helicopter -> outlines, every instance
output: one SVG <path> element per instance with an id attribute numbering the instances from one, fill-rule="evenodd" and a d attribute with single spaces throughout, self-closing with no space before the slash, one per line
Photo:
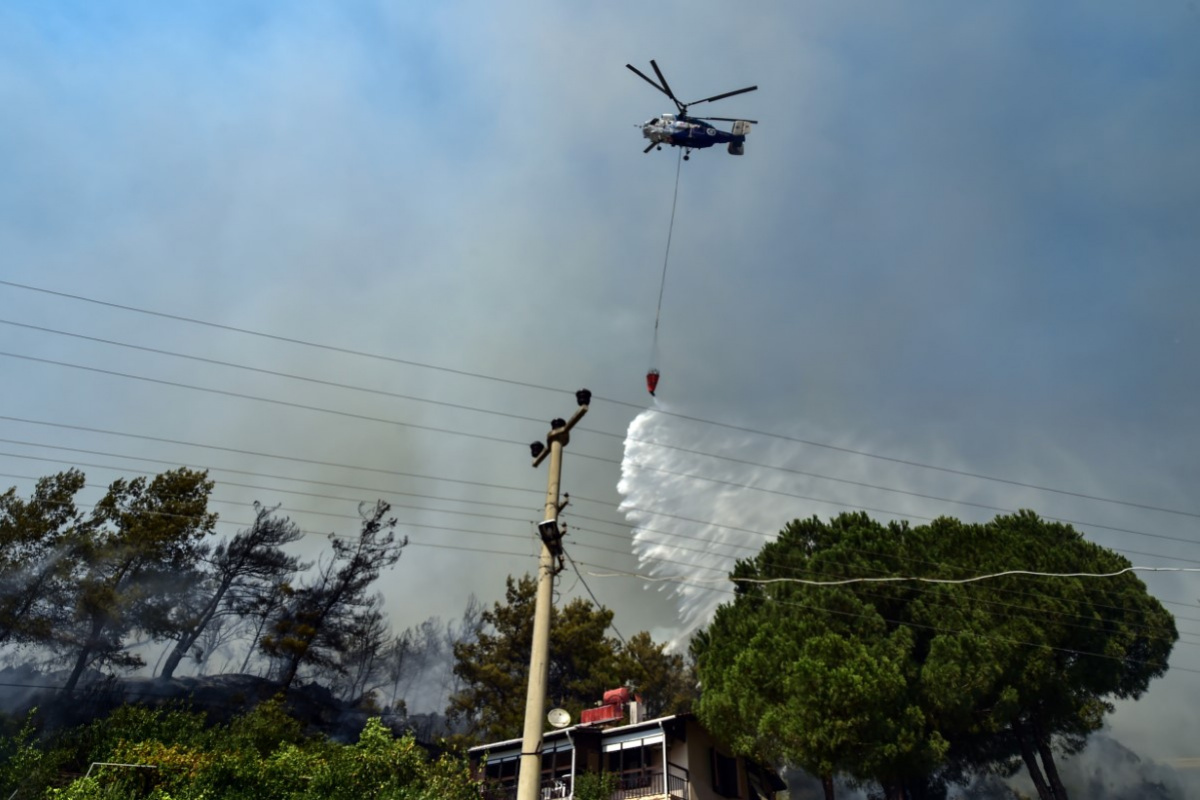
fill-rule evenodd
<path id="1" fill-rule="evenodd" d="M 684 149 L 683 160 L 689 160 L 691 150 L 710 147 L 717 144 L 727 144 L 727 151 L 732 155 L 743 155 L 746 136 L 757 120 L 751 120 L 717 117 L 692 117 L 687 114 L 688 107 L 700 103 L 709 102 L 757 90 L 756 85 L 702 99 L 685 104 L 676 97 L 654 59 L 649 62 L 662 85 L 660 85 L 629 63 L 626 67 L 675 102 L 678 113 L 664 113 L 640 125 L 644 138 L 651 140 L 643 152 L 647 153 L 666 144 Z M 714 121 L 733 122 L 731 131 L 720 130 L 707 124 Z"/>

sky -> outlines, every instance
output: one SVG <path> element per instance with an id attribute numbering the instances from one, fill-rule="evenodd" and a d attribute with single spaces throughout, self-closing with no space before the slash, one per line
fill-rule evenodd
<path id="1" fill-rule="evenodd" d="M 0 6 L 0 320 L 0 483 L 27 494 L 35 477 L 79 465 L 96 497 L 111 480 L 183 465 L 210 468 L 224 534 L 250 519 L 252 501 L 279 506 L 306 530 L 305 553 L 320 554 L 327 532 L 354 533 L 358 502 L 391 501 L 411 546 L 380 582 L 395 629 L 503 598 L 505 576 L 534 571 L 547 468 L 531 469 L 526 446 L 575 409 L 574 389 L 588 387 L 596 397 L 566 449 L 568 551 L 579 565 L 559 580 L 559 599 L 592 596 L 615 611 L 618 630 L 683 642 L 718 596 L 630 576 L 716 576 L 794 518 L 865 508 L 881 519 L 982 518 L 1024 507 L 1067 521 L 1142 566 L 1200 567 L 1198 316 L 1200 229 L 1200 9 L 1192 2 L 829 3 L 484 2 L 15 2 Z M 1193 756 L 1200 649 L 1200 575 L 1154 573 L 1143 578 L 1180 620 L 1172 673 L 1113 716 L 1113 731 L 1161 760 Z M 675 149 L 645 154 L 638 124 L 672 107 L 624 64 L 647 71 L 653 57 L 684 102 L 753 84 L 758 91 L 704 106 L 705 113 L 758 120 L 740 158 L 713 147 L 680 164 Z M 657 400 L 644 393 L 643 375 L 652 362 L 663 372 Z M 665 260 L 658 354 L 650 346 Z M 668 258 L 667 243 L 677 168 L 681 178 Z"/>

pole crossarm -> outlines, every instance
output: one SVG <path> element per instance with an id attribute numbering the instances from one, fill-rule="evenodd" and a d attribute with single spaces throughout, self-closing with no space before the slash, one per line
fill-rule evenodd
<path id="1" fill-rule="evenodd" d="M 560 427 L 555 427 L 547 434 L 546 445 L 533 460 L 532 467 L 537 468 L 549 456 L 552 446 L 556 440 L 564 447 L 569 441 L 569 433 L 588 411 L 588 405 L 584 404 L 579 407 L 569 420 Z"/>

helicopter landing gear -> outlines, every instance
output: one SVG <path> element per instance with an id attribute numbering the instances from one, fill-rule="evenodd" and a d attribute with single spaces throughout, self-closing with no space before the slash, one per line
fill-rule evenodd
<path id="1" fill-rule="evenodd" d="M 683 160 L 689 160 L 690 158 L 690 150 L 685 149 L 685 153 L 683 156 Z"/>

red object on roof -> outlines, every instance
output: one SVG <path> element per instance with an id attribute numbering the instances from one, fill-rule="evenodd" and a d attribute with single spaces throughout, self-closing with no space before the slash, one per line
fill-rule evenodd
<path id="1" fill-rule="evenodd" d="M 580 720 L 582 724 L 591 724 L 615 721 L 623 719 L 624 714 L 622 705 L 616 704 L 607 704 L 588 709 L 583 709 L 581 713 Z"/>
<path id="2" fill-rule="evenodd" d="M 649 393 L 654 397 L 659 380 L 660 374 L 657 369 L 652 369 L 647 372 L 646 379 L 647 386 Z"/>
<path id="3" fill-rule="evenodd" d="M 625 687 L 605 691 L 603 697 L 603 704 L 607 705 L 616 704 L 622 704 L 627 703 L 630 699 L 630 690 Z"/>

